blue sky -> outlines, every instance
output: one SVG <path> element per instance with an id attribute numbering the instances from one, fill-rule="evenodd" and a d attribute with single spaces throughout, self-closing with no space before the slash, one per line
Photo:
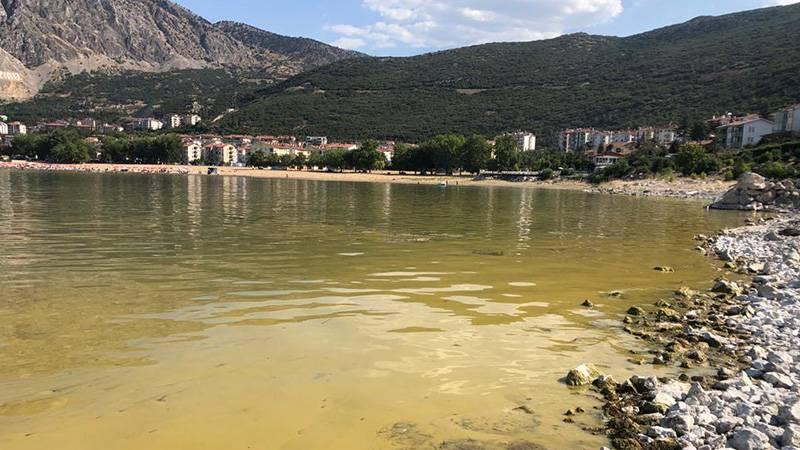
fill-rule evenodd
<path id="1" fill-rule="evenodd" d="M 597 34 L 624 36 L 684 21 L 700 15 L 715 15 L 775 5 L 796 3 L 797 0 L 469 0 L 293 0 L 289 2 L 270 0 L 176 0 L 181 4 L 212 21 L 236 20 L 284 35 L 309 37 L 325 42 L 375 55 L 413 55 L 435 50 L 494 41 L 523 41 L 549 38 L 563 34 L 581 31 Z"/>

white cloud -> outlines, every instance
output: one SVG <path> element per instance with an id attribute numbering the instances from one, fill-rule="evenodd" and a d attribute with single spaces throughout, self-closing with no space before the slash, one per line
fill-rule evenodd
<path id="1" fill-rule="evenodd" d="M 800 2 L 799 0 L 774 0 L 767 6 L 785 6 L 795 4 Z"/>
<path id="2" fill-rule="evenodd" d="M 362 7 L 380 16 L 380 20 L 365 26 L 342 24 L 332 26 L 327 28 L 342 37 L 338 42 L 361 47 L 390 48 L 399 46 L 422 49 L 436 49 L 500 41 L 526 41 L 556 37 L 566 30 L 585 27 L 610 21 L 623 12 L 622 0 L 391 0 L 362 0 Z"/>
<path id="3" fill-rule="evenodd" d="M 367 45 L 367 43 L 364 39 L 356 38 L 342 37 L 333 42 L 332 46 L 333 45 L 340 48 L 354 50 L 361 48 Z"/>

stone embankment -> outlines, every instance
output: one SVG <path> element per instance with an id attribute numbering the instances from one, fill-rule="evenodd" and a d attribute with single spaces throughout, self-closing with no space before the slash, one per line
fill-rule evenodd
<path id="1" fill-rule="evenodd" d="M 769 181 L 759 175 L 752 173 L 746 173 L 741 176 L 736 186 L 710 206 L 714 209 L 768 211 L 778 211 L 800 209 L 800 180 L 786 180 L 775 182 Z"/>
<path id="2" fill-rule="evenodd" d="M 578 368 L 570 374 L 571 384 L 592 383 L 606 400 L 604 411 L 609 419 L 608 430 L 614 447 L 621 449 L 727 449 L 744 450 L 767 449 L 800 450 L 800 221 L 794 216 L 785 216 L 752 226 L 726 231 L 712 239 L 701 238 L 708 249 L 726 261 L 726 268 L 750 279 L 747 283 L 718 279 L 708 293 L 701 293 L 683 289 L 652 307 L 631 311 L 625 319 L 626 331 L 648 341 L 653 346 L 653 364 L 670 364 L 684 368 L 706 367 L 716 369 L 690 373 L 716 373 L 712 375 L 681 375 L 679 380 L 635 377 L 622 382 L 594 373 L 594 366 Z"/>

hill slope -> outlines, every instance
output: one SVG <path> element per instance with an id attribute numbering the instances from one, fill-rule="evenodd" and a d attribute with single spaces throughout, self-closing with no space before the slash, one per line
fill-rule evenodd
<path id="1" fill-rule="evenodd" d="M 298 60 L 304 70 L 311 69 L 341 60 L 367 56 L 354 51 L 341 49 L 307 38 L 288 37 L 269 32 L 243 23 L 228 21 L 216 22 L 215 27 L 221 30 L 227 35 L 255 48 L 263 49 Z"/>
<path id="2" fill-rule="evenodd" d="M 4 50 L 0 49 L 0 98 L 19 99 L 28 98 L 34 91 L 31 80 L 31 75 L 22 63 Z"/>
<path id="3" fill-rule="evenodd" d="M 800 99 L 800 50 L 794 30 L 800 29 L 800 5 L 768 8 L 718 17 L 702 17 L 683 24 L 625 38 L 602 37 L 579 34 L 538 42 L 490 44 L 408 58 L 378 58 L 346 60 L 305 73 L 278 85 L 259 90 L 246 106 L 225 121 L 228 127 L 266 131 L 332 135 L 340 138 L 383 137 L 416 140 L 442 132 L 493 134 L 512 129 L 531 129 L 549 138 L 558 127 L 577 126 L 615 127 L 648 123 L 656 124 L 728 111 L 763 111 Z"/>
<path id="4" fill-rule="evenodd" d="M 267 46 L 244 42 L 229 33 L 225 26 L 217 26 L 168 0 L 0 0 L 0 47 L 46 80 L 49 74 L 63 67 L 74 73 L 98 70 L 130 70 L 163 71 L 167 70 L 229 67 L 262 70 L 267 77 L 283 79 L 310 67 L 352 56 L 349 52 L 319 43 L 313 47 L 313 53 L 292 50 L 293 38 L 272 35 L 281 45 Z M 298 47 L 312 47 L 307 42 L 298 40 L 294 45 Z M 290 51 L 282 53 L 287 47 Z"/>

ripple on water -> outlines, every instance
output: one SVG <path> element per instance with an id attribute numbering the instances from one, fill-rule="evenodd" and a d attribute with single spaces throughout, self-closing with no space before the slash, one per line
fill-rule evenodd
<path id="1" fill-rule="evenodd" d="M 479 292 L 493 289 L 493 286 L 472 284 L 457 284 L 446 287 L 435 287 L 413 288 L 396 289 L 392 292 L 422 295 L 433 295 L 437 293 L 460 292 Z"/>

